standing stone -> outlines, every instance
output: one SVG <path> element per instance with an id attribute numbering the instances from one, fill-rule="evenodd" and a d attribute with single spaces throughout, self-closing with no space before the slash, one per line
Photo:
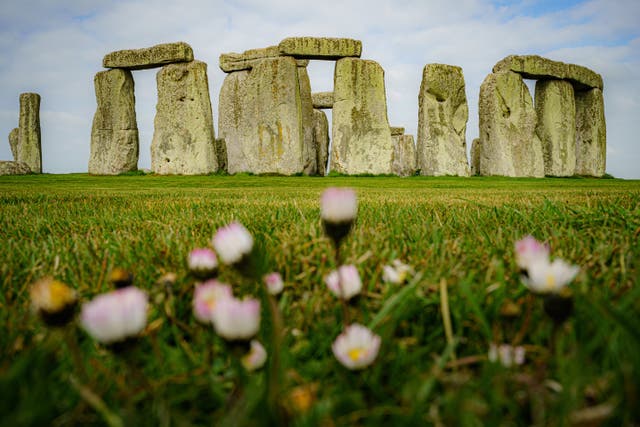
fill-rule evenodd
<path id="1" fill-rule="evenodd" d="M 158 101 L 154 125 L 154 133 L 151 145 L 151 169 L 158 174 L 174 174 L 191 175 L 212 173 L 219 169 L 215 151 L 213 121 L 209 93 L 206 62 L 193 61 L 188 63 L 178 63 L 165 66 L 157 74 Z"/>
<path id="2" fill-rule="evenodd" d="M 88 169 L 90 174 L 105 175 L 115 175 L 137 169 L 139 146 L 138 132 L 135 111 L 134 82 L 130 70 L 115 69 L 97 73 L 94 79 L 97 107 L 93 120 L 91 138 L 91 150 Z"/>
<path id="3" fill-rule="evenodd" d="M 218 160 L 218 171 L 228 172 L 227 162 L 227 158 L 226 143 L 224 138 L 217 138 L 214 140 L 217 162 Z"/>
<path id="4" fill-rule="evenodd" d="M 600 177 L 604 175 L 606 170 L 606 130 L 603 94 L 600 89 L 593 89 L 585 91 L 575 91 L 576 113 L 576 168 L 575 173 L 579 175 L 593 176 Z"/>
<path id="5" fill-rule="evenodd" d="M 19 128 L 14 128 L 9 134 L 8 138 L 12 154 L 14 160 L 16 160 L 18 156 L 19 138 Z"/>
<path id="6" fill-rule="evenodd" d="M 481 84 L 479 102 L 479 120 L 481 152 L 480 157 L 480 174 L 517 177 L 544 177 L 544 165 L 542 144 L 535 131 L 537 121 L 536 114 L 531 96 L 520 75 L 513 72 L 490 73 Z"/>
<path id="7" fill-rule="evenodd" d="M 329 129 L 327 116 L 324 111 L 317 109 L 313 109 L 313 134 L 314 144 L 316 151 L 316 155 L 318 171 L 316 172 L 321 176 L 326 176 L 327 171 L 329 152 Z"/>
<path id="8" fill-rule="evenodd" d="M 576 119 L 574 95 L 573 87 L 570 82 L 563 80 L 539 80 L 535 87 L 535 106 L 537 117 L 536 133 L 542 142 L 545 176 L 571 176 L 575 174 L 576 158 Z"/>
<path id="9" fill-rule="evenodd" d="M 22 175 L 31 173 L 31 170 L 27 164 L 23 162 L 11 161 L 0 161 L 0 176 L 7 175 Z"/>
<path id="10" fill-rule="evenodd" d="M 419 99 L 418 138 L 417 149 L 418 167 L 422 175 L 437 176 L 447 175 L 462 176 L 469 176 L 470 172 L 467 160 L 466 143 L 466 126 L 468 118 L 468 110 L 463 73 L 461 67 L 441 64 L 428 64 L 424 67 Z"/>
<path id="11" fill-rule="evenodd" d="M 15 158 L 16 162 L 22 162 L 26 163 L 33 173 L 42 173 L 41 131 L 39 114 L 40 106 L 40 95 L 36 93 L 22 93 L 20 96 L 20 104 L 19 125 L 17 151 Z"/>
<path id="12" fill-rule="evenodd" d="M 390 127 L 391 136 L 397 136 L 404 135 L 405 132 L 405 128 L 403 127 Z"/>
<path id="13" fill-rule="evenodd" d="M 392 173 L 399 176 L 411 176 L 415 174 L 416 170 L 416 149 L 413 136 L 401 134 L 399 135 L 391 135 L 394 142 L 394 147 L 392 165 Z"/>
<path id="14" fill-rule="evenodd" d="M 303 129 L 303 159 L 304 157 L 303 173 L 307 175 L 316 175 L 318 172 L 316 149 L 314 143 L 314 136 L 313 109 L 311 89 L 310 79 L 306 67 L 298 65 L 297 69 L 301 107 L 301 117 Z"/>
<path id="15" fill-rule="evenodd" d="M 272 173 L 290 175 L 304 172 L 304 134 L 301 115 L 302 107 L 296 62 L 291 56 L 265 59 L 254 65 L 250 71 L 240 71 L 227 74 L 220 92 L 219 105 L 219 137 L 226 140 L 229 174 L 248 172 L 258 174 Z"/>
<path id="16" fill-rule="evenodd" d="M 475 138 L 472 142 L 471 148 L 470 159 L 470 169 L 471 175 L 480 175 L 480 163 L 481 151 L 482 147 L 479 138 Z"/>
<path id="17" fill-rule="evenodd" d="M 348 174 L 390 174 L 394 145 L 392 140 L 387 115 L 384 72 L 381 66 L 373 61 L 348 58 L 338 60 L 335 67 L 334 86 L 334 101 L 332 119 L 331 169 L 339 173 Z"/>

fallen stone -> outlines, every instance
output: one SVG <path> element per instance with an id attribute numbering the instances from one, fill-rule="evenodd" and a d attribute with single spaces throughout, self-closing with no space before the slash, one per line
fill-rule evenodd
<path id="1" fill-rule="evenodd" d="M 586 91 L 575 91 L 576 117 L 576 164 L 575 173 L 579 175 L 601 177 L 605 174 L 606 168 L 606 129 L 603 94 L 600 89 L 593 89 Z"/>
<path id="2" fill-rule="evenodd" d="M 221 88 L 219 100 L 219 138 L 225 138 L 228 160 L 228 173 L 233 174 L 243 172 L 262 174 L 270 173 L 288 175 L 302 173 L 304 168 L 304 134 L 301 115 L 302 107 L 298 77 L 298 68 L 294 59 L 290 57 L 267 58 L 256 64 L 251 71 L 238 71 L 227 75 Z"/>
<path id="3" fill-rule="evenodd" d="M 236 71 L 249 70 L 261 60 L 268 58 L 275 58 L 279 56 L 279 49 L 277 45 L 265 48 L 248 50 L 242 53 L 229 53 L 221 54 L 219 58 L 219 66 L 222 71 L 228 73 Z"/>
<path id="4" fill-rule="evenodd" d="M 214 134 L 212 112 L 209 93 L 206 62 L 193 61 L 188 63 L 172 64 L 163 67 L 157 74 L 158 101 L 154 125 L 154 133 L 151 145 L 151 169 L 157 174 L 202 175 L 218 171 L 218 165 L 214 143 Z"/>
<path id="5" fill-rule="evenodd" d="M 419 98 L 418 138 L 417 145 L 417 160 L 421 175 L 436 176 L 449 175 L 454 176 L 469 176 L 470 172 L 467 159 L 466 142 L 466 126 L 468 118 L 468 107 L 466 98 L 464 76 L 460 67 L 441 64 L 427 64 L 424 68 Z"/>
<path id="6" fill-rule="evenodd" d="M 521 74 L 524 78 L 531 79 L 565 79 L 569 80 L 576 85 L 578 89 L 596 88 L 603 89 L 603 81 L 601 76 L 588 68 L 582 66 L 555 61 L 535 55 L 510 55 L 498 62 L 493 68 L 494 73 L 506 71 L 511 71 Z"/>
<path id="7" fill-rule="evenodd" d="M 39 94 L 35 93 L 22 93 L 20 96 L 20 106 L 18 140 L 16 154 L 14 157 L 17 162 L 25 162 L 33 173 L 42 173 L 42 163 L 41 134 L 39 112 L 41 99 Z"/>
<path id="8" fill-rule="evenodd" d="M 472 142 L 471 148 L 470 159 L 470 171 L 472 176 L 480 175 L 480 160 L 482 147 L 479 138 L 475 138 Z"/>
<path id="9" fill-rule="evenodd" d="M 9 134 L 8 138 L 12 154 L 14 160 L 16 160 L 18 156 L 19 138 L 19 128 L 14 128 Z"/>
<path id="10" fill-rule="evenodd" d="M 94 80 L 97 107 L 92 126 L 90 156 L 88 170 L 90 174 L 103 175 L 113 175 L 136 170 L 138 161 L 139 147 L 139 141 L 135 109 L 134 82 L 130 70 L 114 69 L 97 73 Z"/>
<path id="11" fill-rule="evenodd" d="M 327 174 L 327 170 L 329 153 L 329 129 L 327 116 L 322 110 L 314 109 L 313 112 L 313 133 L 314 145 L 316 149 L 317 169 L 317 174 L 320 176 L 324 176 Z"/>
<path id="12" fill-rule="evenodd" d="M 394 143 L 394 147 L 392 163 L 392 173 L 399 176 L 413 176 L 416 171 L 416 149 L 413 136 L 411 135 L 398 134 L 392 136 Z"/>
<path id="13" fill-rule="evenodd" d="M 333 60 L 348 57 L 360 57 L 362 48 L 362 43 L 358 40 L 343 38 L 298 37 L 291 37 L 281 41 L 278 47 L 280 55 L 289 56 L 305 59 L 320 59 Z"/>
<path id="14" fill-rule="evenodd" d="M 399 136 L 404 134 L 405 130 L 405 128 L 403 127 L 390 127 L 391 135 L 394 136 Z"/>
<path id="15" fill-rule="evenodd" d="M 384 71 L 377 62 L 350 58 L 344 58 L 337 61 L 335 68 L 334 85 L 334 102 L 332 118 L 331 170 L 344 174 L 390 174 L 394 148 L 387 116 Z"/>
<path id="16" fill-rule="evenodd" d="M 307 175 L 316 175 L 318 170 L 316 149 L 314 144 L 313 113 L 312 97 L 310 80 L 306 67 L 297 66 L 299 89 L 301 108 L 301 118 L 303 130 L 303 173 Z"/>
<path id="17" fill-rule="evenodd" d="M 545 171 L 545 175 L 561 177 L 574 175 L 576 163 L 576 119 L 574 95 L 573 87 L 570 82 L 562 80 L 541 80 L 536 83 L 535 90 L 535 106 L 537 117 L 536 133 L 542 142 Z"/>
<path id="18" fill-rule="evenodd" d="M 317 92 L 312 94 L 312 100 L 313 108 L 318 109 L 329 109 L 333 108 L 334 99 L 333 101 L 334 93 L 332 92 Z"/>
<path id="19" fill-rule="evenodd" d="M 117 68 L 133 70 L 139 70 L 159 67 L 173 63 L 193 61 L 194 57 L 192 49 L 187 43 L 183 42 L 160 44 L 147 48 L 115 51 L 108 54 L 103 58 L 103 67 L 108 68 Z"/>
<path id="20" fill-rule="evenodd" d="M 28 174 L 32 172 L 28 165 L 24 162 L 10 161 L 0 161 L 0 176 L 7 175 L 21 175 Z"/>
<path id="21" fill-rule="evenodd" d="M 531 96 L 527 87 L 519 74 L 512 72 L 490 73 L 481 84 L 479 102 L 479 121 L 481 150 L 479 166 L 481 175 L 492 175 L 518 177 L 544 177 L 544 165 L 542 144 L 535 131 L 537 121 L 536 114 Z"/>

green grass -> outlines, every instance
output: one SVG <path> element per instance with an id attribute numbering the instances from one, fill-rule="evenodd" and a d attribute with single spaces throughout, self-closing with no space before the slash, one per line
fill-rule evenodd
<path id="1" fill-rule="evenodd" d="M 0 425 L 103 425 L 108 413 L 129 425 L 444 425 L 564 425 L 601 416 L 604 425 L 639 425 L 640 389 L 640 181 L 577 179 L 330 177 L 326 178 L 233 176 L 179 177 L 141 176 L 33 175 L 0 178 L 0 355 Z M 198 324 L 191 314 L 192 283 L 184 262 L 191 248 L 207 245 L 215 230 L 236 218 L 250 230 L 264 253 L 265 268 L 281 271 L 287 286 L 278 300 L 285 326 L 279 370 L 266 368 L 249 376 L 237 375 L 231 354 L 209 329 Z M 80 329 L 69 330 L 81 347 L 86 378 L 72 358 L 62 332 L 49 330 L 30 312 L 28 290 L 34 280 L 50 274 L 76 288 L 83 301 L 109 289 L 106 274 L 117 265 L 134 271 L 136 285 L 148 291 L 154 303 L 145 335 L 127 360 L 98 346 Z M 352 318 L 379 333 L 384 343 L 375 364 L 361 372 L 349 372 L 332 357 L 331 344 L 342 328 L 340 306 L 321 280 L 334 266 L 330 242 L 323 236 L 318 207 L 319 193 L 328 186 L 355 187 L 360 201 L 356 227 L 342 246 L 345 260 L 357 264 L 367 291 L 351 307 Z M 513 256 L 513 242 L 528 233 L 551 244 L 552 254 L 582 267 L 573 284 L 575 313 L 558 331 L 521 284 Z M 526 364 L 509 369 L 485 360 L 489 344 L 515 341 L 527 346 Z M 382 266 L 399 257 L 419 272 L 410 286 L 388 285 L 381 280 Z M 240 293 L 262 296 L 260 286 L 224 269 L 220 275 Z M 454 338 L 448 345 L 441 313 L 440 282 L 446 283 Z M 265 305 L 260 339 L 272 355 L 272 323 Z M 293 396 L 312 389 L 310 409 L 296 412 Z M 179 279 L 168 294 L 156 281 L 165 272 L 175 272 Z M 522 309 L 514 318 L 500 312 L 508 301 Z"/>

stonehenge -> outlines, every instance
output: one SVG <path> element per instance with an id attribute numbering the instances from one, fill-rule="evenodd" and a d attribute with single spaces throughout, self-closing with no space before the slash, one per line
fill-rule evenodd
<path id="1" fill-rule="evenodd" d="M 604 116 L 603 85 L 602 76 L 585 67 L 554 61 L 536 55 L 512 56 L 503 59 L 496 64 L 481 86 L 479 105 L 480 131 L 479 141 L 472 149 L 472 170 L 481 175 L 526 176 L 566 176 L 581 175 L 599 177 L 604 176 L 606 165 L 606 128 Z M 535 107 L 527 86 L 523 83 L 524 78 L 537 80 L 535 92 Z"/>
<path id="2" fill-rule="evenodd" d="M 98 72 L 94 79 L 97 107 L 94 117 L 91 134 L 91 146 L 88 170 L 90 174 L 114 175 L 137 170 L 139 151 L 139 140 L 135 110 L 134 79 L 131 71 L 162 67 L 157 74 L 158 100 L 154 133 L 151 149 L 152 171 L 159 174 L 207 174 L 218 170 L 218 164 L 206 66 L 205 62 L 195 61 L 192 49 L 187 43 L 178 42 L 157 45 L 148 48 L 116 51 L 106 54 L 102 65 L 110 70 Z"/>
<path id="3" fill-rule="evenodd" d="M 105 69 L 94 76 L 96 107 L 92 122 L 88 170 L 91 175 L 117 175 L 138 169 L 139 137 L 136 118 L 133 71 L 156 68 L 157 102 L 151 150 L 151 168 L 155 174 L 189 175 L 222 172 L 233 174 L 326 175 L 330 172 L 348 175 L 398 175 L 453 176 L 492 175 L 514 177 L 572 176 L 577 175 L 602 177 L 606 169 L 606 131 L 602 77 L 587 67 L 555 61 L 535 55 L 509 55 L 496 63 L 479 88 L 479 135 L 472 142 L 468 159 L 466 137 L 468 110 L 466 90 L 462 67 L 433 63 L 424 65 L 418 98 L 417 138 L 405 134 L 405 128 L 389 126 L 384 70 L 377 62 L 362 58 L 362 42 L 348 38 L 290 37 L 273 46 L 219 55 L 219 68 L 226 74 L 218 98 L 218 137 L 214 129 L 206 63 L 195 59 L 192 48 L 185 42 L 166 43 L 145 48 L 114 51 L 105 55 L 102 64 Z M 33 93 L 21 93 L 19 125 L 8 134 L 13 160 L 0 162 L 0 174 L 41 173 L 40 95 Z M 334 62 L 333 91 L 313 92 L 307 66 L 317 60 Z M 524 79 L 535 79 L 535 97 L 531 96 Z"/>

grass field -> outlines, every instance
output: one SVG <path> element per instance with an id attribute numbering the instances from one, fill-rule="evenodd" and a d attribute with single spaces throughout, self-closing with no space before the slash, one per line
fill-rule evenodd
<path id="1" fill-rule="evenodd" d="M 640 218 L 640 182 L 609 179 L 552 179 L 337 177 L 330 178 L 229 176 L 185 177 L 134 176 L 34 175 L 0 178 L 0 355 L 0 425 L 288 425 L 612 425 L 640 425 Z M 287 285 L 277 301 L 284 324 L 281 347 L 273 337 L 275 328 L 261 284 L 223 268 L 219 277 L 241 292 L 262 297 L 263 317 L 259 338 L 271 356 L 262 370 L 249 374 L 237 368 L 233 353 L 211 329 L 195 321 L 191 310 L 193 283 L 185 264 L 190 249 L 207 245 L 216 229 L 236 219 L 247 227 L 264 255 L 262 269 L 281 271 Z M 82 329 L 48 330 L 30 310 L 29 284 L 49 274 L 75 288 L 84 302 L 109 289 L 108 272 L 118 265 L 135 273 L 135 285 L 150 293 L 152 304 L 148 325 L 136 347 L 123 356 L 96 344 Z M 360 203 L 356 226 L 343 245 L 344 262 L 356 263 L 366 289 L 349 308 L 351 319 L 368 326 L 383 339 L 375 364 L 362 371 L 348 371 L 332 356 L 331 343 L 342 330 L 342 308 L 322 280 L 334 266 L 331 243 L 323 234 L 318 204 L 321 191 L 330 186 L 347 186 L 356 189 Z M 549 243 L 552 255 L 581 267 L 572 285 L 574 310 L 568 321 L 557 327 L 543 312 L 540 300 L 523 287 L 513 254 L 513 242 L 529 234 Z M 527 350 L 525 364 L 509 367 L 486 360 L 491 342 L 521 345 Z M 382 282 L 382 266 L 399 258 L 417 271 L 408 285 L 394 285 Z M 172 287 L 157 285 L 158 278 L 171 271 L 179 277 Z M 452 336 L 447 337 L 443 321 L 451 319 Z"/>

